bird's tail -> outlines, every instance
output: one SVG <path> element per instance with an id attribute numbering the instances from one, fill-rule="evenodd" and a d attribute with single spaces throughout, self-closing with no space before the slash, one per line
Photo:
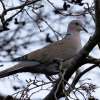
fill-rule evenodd
<path id="1" fill-rule="evenodd" d="M 30 69 L 30 72 L 32 72 L 32 68 L 38 64 L 40 63 L 28 62 L 21 62 L 11 67 L 0 72 L 0 78 L 1 78 L 11 75 L 22 72 L 28 72 Z"/>

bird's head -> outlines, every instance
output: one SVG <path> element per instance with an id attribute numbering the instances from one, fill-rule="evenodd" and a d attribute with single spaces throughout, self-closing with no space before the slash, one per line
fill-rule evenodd
<path id="1" fill-rule="evenodd" d="M 83 26 L 82 22 L 79 20 L 73 20 L 69 23 L 68 28 L 68 32 L 71 33 L 80 33 L 80 31 L 84 30 L 84 31 L 88 32 L 87 31 Z"/>

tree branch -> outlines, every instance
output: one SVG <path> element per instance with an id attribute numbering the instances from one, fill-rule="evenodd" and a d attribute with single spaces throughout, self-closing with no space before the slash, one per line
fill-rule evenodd
<path id="1" fill-rule="evenodd" d="M 99 0 L 95 0 L 95 4 L 96 18 L 96 30 L 95 34 L 91 37 L 90 38 L 89 40 L 83 48 L 84 49 L 80 50 L 80 52 L 74 57 L 70 60 L 69 61 L 65 61 L 64 63 L 64 67 L 66 67 L 66 71 L 65 69 L 66 73 L 65 76 L 65 80 L 68 81 L 69 79 L 76 70 L 82 65 L 86 58 L 94 47 L 100 42 L 100 36 L 99 31 L 100 33 L 100 26 L 99 28 L 100 24 L 100 1 Z M 47 96 L 45 99 L 46 100 L 55 100 L 54 95 L 55 92 L 57 88 L 57 84 L 55 84 L 55 85 L 51 91 Z M 63 92 L 62 83 L 59 87 L 57 94 L 57 98 L 61 97 Z M 59 81 L 61 80 L 56 80 Z"/>

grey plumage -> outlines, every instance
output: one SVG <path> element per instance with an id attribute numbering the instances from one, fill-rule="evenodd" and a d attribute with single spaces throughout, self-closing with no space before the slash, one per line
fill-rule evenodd
<path id="1" fill-rule="evenodd" d="M 15 59 L 12 61 L 31 61 L 29 64 L 29 62 L 19 62 L 17 65 L 13 66 L 12 67 L 0 72 L 0 78 L 5 77 L 9 75 L 10 75 L 20 72 L 32 72 L 32 68 L 36 65 L 40 65 L 42 63 L 46 64 L 54 62 L 52 61 L 57 58 L 67 60 L 71 58 L 80 50 L 81 46 L 80 35 L 80 31 L 82 30 L 81 25 L 82 23 L 78 20 L 74 20 L 69 23 L 67 33 L 70 35 L 66 35 L 63 39 L 56 42 L 52 43 L 45 47 L 41 49 L 39 49 L 23 56 Z M 32 61 L 35 61 L 39 62 L 40 63 L 36 63 L 34 66 L 34 63 Z"/>

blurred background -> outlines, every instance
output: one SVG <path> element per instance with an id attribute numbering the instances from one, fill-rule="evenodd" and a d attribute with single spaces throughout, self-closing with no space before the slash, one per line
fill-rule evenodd
<path id="1" fill-rule="evenodd" d="M 68 23 L 73 19 L 77 19 L 81 20 L 84 25 L 84 26 L 88 31 L 88 33 L 84 32 L 85 31 L 81 32 L 81 38 L 82 46 L 84 46 L 87 41 L 88 41 L 89 37 L 93 35 L 95 31 L 95 23 L 94 0 L 0 0 L 0 70 L 2 70 L 12 66 L 18 62 L 11 62 L 12 59 L 19 57 L 28 53 L 34 50 L 34 51 L 47 45 L 51 43 L 61 39 L 66 35 Z M 52 83 L 44 76 L 46 75 L 41 75 L 26 73 L 21 73 L 19 74 L 15 74 L 14 76 L 10 76 L 2 79 L 0 79 L 0 94 L 3 95 L 11 95 L 15 97 L 31 98 L 34 100 L 39 100 L 44 98 L 49 92 L 52 87 Z M 95 68 L 88 73 L 83 76 L 81 80 L 81 85 L 86 83 L 89 83 L 85 85 L 88 87 L 92 84 L 98 88 L 89 91 L 89 93 L 84 90 L 83 94 L 87 97 L 86 98 L 91 95 L 96 97 L 100 99 L 99 92 L 100 94 L 99 84 L 96 84 L 100 82 L 99 78 L 100 74 L 99 68 Z M 94 57 L 99 58 L 100 56 L 100 52 L 97 46 L 92 51 L 90 55 Z M 83 98 L 79 100 L 85 100 L 81 93 L 75 93 L 81 98 Z M 82 69 L 86 68 L 91 65 L 86 65 L 81 68 Z M 80 83 L 76 86 L 79 87 Z M 54 76 L 55 79 L 58 76 Z M 25 90 L 26 88 L 30 90 Z M 24 95 L 26 97 L 23 97 L 23 93 Z M 70 100 L 72 100 L 71 97 Z M 74 98 L 73 94 L 72 95 Z"/>

